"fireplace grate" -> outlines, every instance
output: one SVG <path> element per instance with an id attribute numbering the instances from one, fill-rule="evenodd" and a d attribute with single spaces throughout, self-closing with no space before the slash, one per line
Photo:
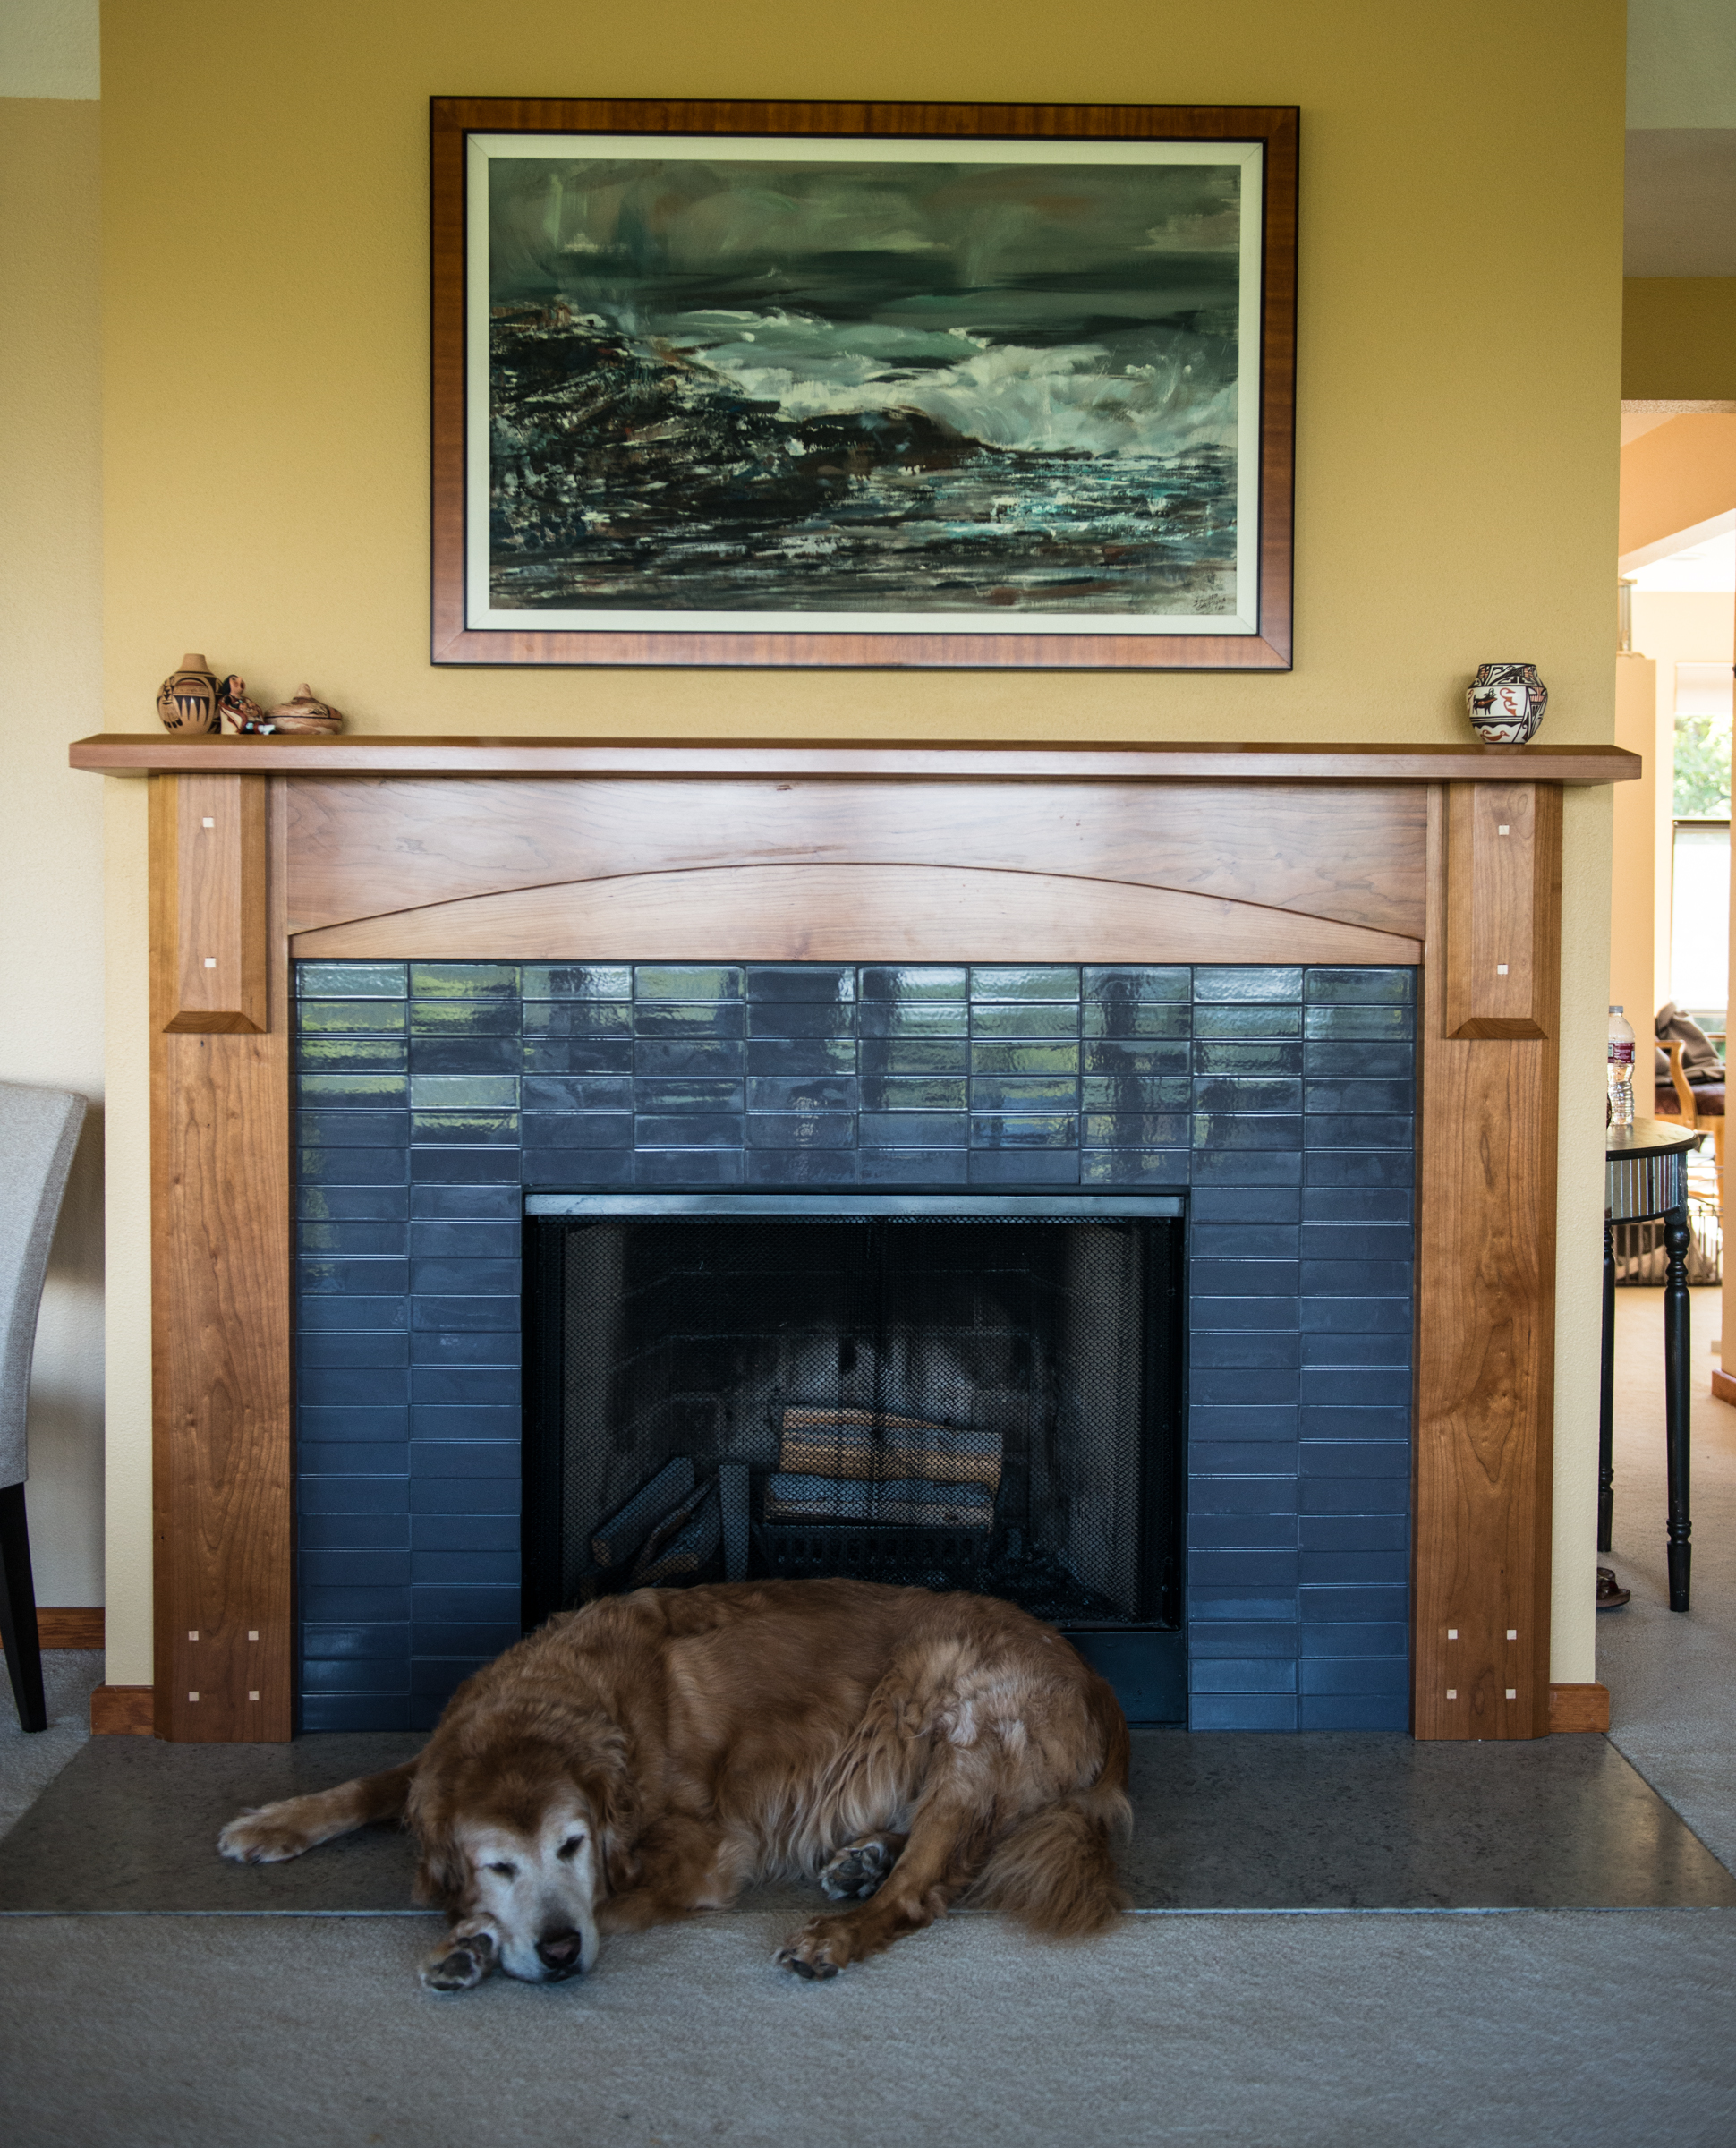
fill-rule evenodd
<path id="1" fill-rule="evenodd" d="M 693 1214 L 537 1219 L 531 1232 L 541 1389 L 529 1417 L 527 1530 L 532 1617 L 625 1587 L 738 1578 L 836 1575 L 1001 1596 L 1058 1624 L 1174 1626 L 1179 1619 L 1179 1230 L 1176 1218 L 1025 1215 L 1013 1202 L 995 1216 Z"/>

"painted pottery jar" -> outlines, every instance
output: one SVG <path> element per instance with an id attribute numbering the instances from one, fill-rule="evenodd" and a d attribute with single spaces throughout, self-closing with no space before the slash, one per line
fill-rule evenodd
<path id="1" fill-rule="evenodd" d="M 183 655 L 182 667 L 164 680 L 155 706 L 160 721 L 168 731 L 191 736 L 209 733 L 218 729 L 217 681 L 202 653 L 191 652 Z"/>
<path id="2" fill-rule="evenodd" d="M 1521 744 L 1528 742 L 1539 729 L 1548 703 L 1548 690 L 1539 679 L 1535 664 L 1520 662 L 1499 662 L 1481 664 L 1467 694 L 1467 708 L 1472 726 L 1487 744 Z"/>
<path id="3" fill-rule="evenodd" d="M 279 734 L 332 735 L 341 731 L 346 720 L 341 711 L 316 697 L 310 685 L 304 683 L 294 696 L 268 711 L 265 724 Z"/>

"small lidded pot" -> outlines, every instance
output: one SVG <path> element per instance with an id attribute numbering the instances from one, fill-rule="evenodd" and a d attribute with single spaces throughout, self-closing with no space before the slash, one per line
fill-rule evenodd
<path id="1" fill-rule="evenodd" d="M 183 655 L 182 666 L 163 682 L 155 707 L 160 721 L 169 732 L 191 736 L 208 734 L 218 729 L 217 681 L 202 653 L 191 652 Z"/>
<path id="2" fill-rule="evenodd" d="M 1474 728 L 1486 743 L 1512 745 L 1528 743 L 1539 729 L 1548 701 L 1548 691 L 1539 678 L 1535 664 L 1524 662 L 1495 662 L 1480 665 L 1466 696 L 1468 713 Z"/>
<path id="3" fill-rule="evenodd" d="M 333 735 L 342 730 L 345 720 L 343 712 L 316 697 L 310 685 L 304 683 L 293 698 L 268 710 L 266 720 L 274 732 L 287 735 Z"/>

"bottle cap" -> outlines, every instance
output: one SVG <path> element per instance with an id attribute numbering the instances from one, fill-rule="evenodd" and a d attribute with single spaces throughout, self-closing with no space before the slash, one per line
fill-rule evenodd
<path id="1" fill-rule="evenodd" d="M 1623 1007 L 1620 1004 L 1611 1004 L 1608 1008 L 1609 1014 L 1616 1014 L 1623 1012 Z"/>

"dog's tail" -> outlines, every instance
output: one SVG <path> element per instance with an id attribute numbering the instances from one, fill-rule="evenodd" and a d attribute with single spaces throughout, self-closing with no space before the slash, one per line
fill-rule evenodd
<path id="1" fill-rule="evenodd" d="M 1128 1908 L 1128 1899 L 1117 1875 L 1112 1845 L 1130 1827 L 1130 1806 L 1119 1790 L 1100 1784 L 1027 1815 L 998 1843 L 969 1897 L 971 1906 L 1003 1910 L 1047 1937 L 1083 1938 L 1103 1931 Z"/>

